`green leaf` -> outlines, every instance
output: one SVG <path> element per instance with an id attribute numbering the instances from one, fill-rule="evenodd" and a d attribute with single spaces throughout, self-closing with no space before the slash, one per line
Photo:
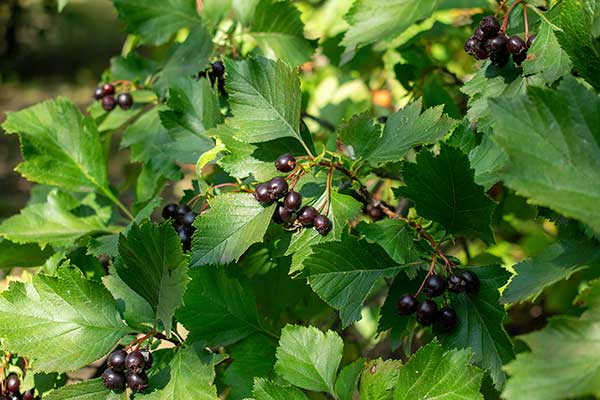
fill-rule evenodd
<path id="1" fill-rule="evenodd" d="M 48 248 L 42 250 L 37 244 L 19 244 L 0 238 L 0 268 L 7 269 L 18 267 L 23 268 L 41 266 L 53 253 L 52 249 Z M 3 228 L 0 224 L 0 230 Z"/>
<path id="2" fill-rule="evenodd" d="M 560 241 L 550 245 L 541 251 L 540 255 L 532 259 L 521 262 L 513 267 L 516 273 L 504 291 L 501 299 L 502 303 L 514 303 L 529 300 L 533 300 L 542 293 L 545 288 L 557 282 L 568 278 L 574 273 L 590 266 L 598 266 L 600 262 L 600 249 L 587 243 L 571 241 Z"/>
<path id="3" fill-rule="evenodd" d="M 477 184 L 482 186 L 486 189 L 488 189 L 501 180 L 501 172 L 508 160 L 508 156 L 504 152 L 493 140 L 489 134 L 485 134 L 480 145 L 473 149 L 469 154 L 469 159 L 472 167 L 475 171 L 475 175 L 474 179 Z"/>
<path id="4" fill-rule="evenodd" d="M 267 379 L 256 378 L 254 385 L 254 389 L 253 393 L 256 400 L 306 400 L 308 399 L 301 390 L 291 386 L 284 386 L 265 380 Z"/>
<path id="5" fill-rule="evenodd" d="M 282 331 L 278 349 L 277 349 L 275 369 L 279 375 L 294 385 L 307 390 L 335 393 L 334 385 L 337 372 L 342 356 L 343 346 L 343 341 L 335 332 L 331 331 L 324 333 L 314 327 L 305 327 L 288 325 Z"/>
<path id="6" fill-rule="evenodd" d="M 314 52 L 314 48 L 313 43 L 304 37 L 304 26 L 300 18 L 300 13 L 297 8 L 288 1 L 272 0 L 261 0 L 256 7 L 250 35 L 256 40 L 257 44 L 265 56 L 275 60 L 280 59 L 291 65 L 300 65 L 309 60 Z"/>
<path id="7" fill-rule="evenodd" d="M 600 305 L 597 297 L 587 299 L 594 301 L 588 304 L 590 308 L 580 317 L 563 316 L 552 318 L 544 329 L 520 337 L 527 345 L 531 351 L 518 354 L 515 360 L 504 367 L 510 377 L 504 390 L 503 397 L 513 400 L 557 400 L 567 398 L 579 398 L 588 395 L 592 397 L 597 396 L 600 392 Z M 597 294 L 600 281 L 596 280 L 592 288 Z"/>
<path id="8" fill-rule="evenodd" d="M 399 372 L 402 365 L 402 360 L 385 360 L 379 359 L 368 361 L 365 366 L 360 379 L 360 400 L 392 400 L 394 389 L 398 381 Z"/>
<path id="9" fill-rule="evenodd" d="M 197 229 L 193 237 L 192 252 L 192 267 L 199 267 L 205 265 L 222 265 L 238 259 L 253 244 L 261 241 L 268 227 L 274 211 L 275 205 L 263 206 L 250 193 L 228 193 L 209 200 L 210 208 L 197 218 L 194 225 Z"/>
<path id="10" fill-rule="evenodd" d="M 36 370 L 60 372 L 73 371 L 89 364 L 108 353 L 119 340 L 128 330 L 119 317 L 114 300 L 110 294 L 101 284 L 84 279 L 80 271 L 61 268 L 55 278 L 40 273 L 33 277 L 32 283 L 12 282 L 8 290 L 0 295 L 0 333 L 4 350 L 29 358 L 35 365 Z"/>
<path id="11" fill-rule="evenodd" d="M 134 53 L 131 53 L 126 56 L 119 56 L 111 58 L 110 63 L 111 78 L 118 80 L 128 80 L 133 81 L 137 79 L 145 80 L 149 76 L 155 73 L 158 68 L 157 62 L 140 56 Z"/>
<path id="12" fill-rule="evenodd" d="M 300 85 L 297 71 L 281 61 L 274 61 L 263 58 L 254 59 L 250 58 L 242 61 L 225 60 L 228 77 L 226 81 L 230 104 L 234 118 L 228 120 L 228 125 L 237 130 L 238 139 L 250 143 L 262 142 L 285 137 L 292 137 L 300 141 L 308 152 L 308 148 L 301 137 L 300 130 L 300 114 L 301 98 Z"/>
<path id="13" fill-rule="evenodd" d="M 439 223 L 444 226 L 449 233 L 466 236 L 472 238 L 480 238 L 489 243 L 494 243 L 494 236 L 491 227 L 492 215 L 496 205 L 485 193 L 483 188 L 474 182 L 474 173 L 470 166 L 468 157 L 459 150 L 442 144 L 440 154 L 436 157 L 428 150 L 421 151 L 417 156 L 416 163 L 406 163 L 403 175 L 407 186 L 399 189 L 397 193 L 407 197 L 415 202 L 417 211 L 420 216 Z"/>
<path id="14" fill-rule="evenodd" d="M 115 6 L 119 14 L 119 18 L 126 22 L 128 32 L 142 36 L 143 43 L 154 45 L 159 45 L 166 42 L 179 30 L 183 28 L 198 25 L 201 21 L 196 9 L 194 0 L 166 0 L 157 2 L 153 0 L 113 0 Z"/>
<path id="15" fill-rule="evenodd" d="M 441 346 L 435 341 L 422 348 L 409 359 L 405 366 L 400 369 L 397 386 L 394 393 L 393 400 L 426 399 L 443 399 L 447 400 L 484 399 L 479 390 L 483 375 L 481 371 L 470 364 L 472 353 L 467 350 L 456 350 L 444 353 Z"/>
<path id="16" fill-rule="evenodd" d="M 344 367 L 340 372 L 336 380 L 335 387 L 335 392 L 338 400 L 352 400 L 357 388 L 358 381 L 363 370 L 366 360 L 363 358 L 359 358 L 352 363 Z"/>
<path id="17" fill-rule="evenodd" d="M 62 98 L 41 103 L 17 112 L 9 112 L 2 126 L 7 133 L 19 133 L 24 161 L 16 169 L 29 180 L 75 191 L 98 191 L 111 199 L 114 198 L 108 187 L 106 161 L 97 129 L 93 119 L 83 116 L 75 104 Z"/>
<path id="18" fill-rule="evenodd" d="M 356 227 L 357 232 L 365 236 L 368 241 L 376 243 L 381 246 L 394 261 L 399 264 L 405 264 L 417 260 L 420 255 L 414 245 L 414 233 L 405 221 L 395 219 L 384 219 L 374 223 L 368 223 L 361 221 Z"/>
<path id="19" fill-rule="evenodd" d="M 30 243 L 37 243 L 43 248 L 49 244 L 60 246 L 68 246 L 81 237 L 94 233 L 112 232 L 105 226 L 106 212 L 110 213 L 109 209 L 101 209 L 97 207 L 92 193 L 80 202 L 54 189 L 47 195 L 47 202 L 32 204 L 21 210 L 20 214 L 7 219 L 0 224 L 0 236 L 19 244 Z M 71 212 L 80 205 L 95 207 L 101 214 L 79 217 Z"/>
<path id="20" fill-rule="evenodd" d="M 177 311 L 177 318 L 190 332 L 191 337 L 196 341 L 205 341 L 212 346 L 232 344 L 245 338 L 256 332 L 265 332 L 260 323 L 254 296 L 247 282 L 238 280 L 227 276 L 223 268 L 211 266 L 190 270 L 191 281 L 184 297 L 184 306 Z"/>
<path id="21" fill-rule="evenodd" d="M 350 28 L 346 33 L 340 44 L 350 49 L 369 44 L 382 39 L 391 39 L 400 34 L 416 22 L 431 16 L 439 0 L 423 0 L 419 1 L 403 0 L 357 0 L 344 19 L 350 24 Z"/>
<path id="22" fill-rule="evenodd" d="M 178 400 L 183 399 L 214 400 L 218 399 L 216 386 L 213 383 L 215 376 L 214 366 L 222 361 L 226 356 L 207 352 L 202 345 L 194 344 L 194 345 L 181 349 L 177 353 L 170 362 L 167 368 L 163 369 L 156 375 L 152 377 L 151 382 L 153 387 L 149 387 L 145 395 L 136 395 L 136 398 L 151 400 Z"/>
<path id="23" fill-rule="evenodd" d="M 75 384 L 68 385 L 51 392 L 51 393 L 43 398 L 46 400 L 125 400 L 129 398 L 127 392 L 117 393 L 107 389 L 100 378 L 85 381 Z"/>
<path id="24" fill-rule="evenodd" d="M 231 391 L 228 397 L 234 400 L 247 398 L 252 394 L 252 390 L 255 377 L 268 377 L 272 373 L 275 362 L 275 355 L 277 343 L 275 340 L 262 334 L 257 333 L 230 347 L 228 351 L 233 362 L 225 371 L 223 379 L 224 383 L 230 386 Z"/>
<path id="25" fill-rule="evenodd" d="M 558 90 L 530 88 L 527 97 L 498 98 L 492 101 L 491 106 L 495 121 L 494 139 L 508 156 L 509 160 L 502 172 L 502 179 L 506 185 L 533 203 L 550 207 L 566 216 L 581 220 L 592 227 L 596 232 L 600 232 L 600 215 L 597 211 L 597 206 L 600 201 L 600 110 L 600 98 L 571 78 L 563 80 Z"/>
<path id="26" fill-rule="evenodd" d="M 188 260 L 184 257 L 180 241 L 170 222 L 165 222 L 159 225 L 148 222 L 139 225 L 133 224 L 126 235 L 121 235 L 119 239 L 119 256 L 115 264 L 115 269 L 120 279 L 149 303 L 156 315 L 156 320 L 161 320 L 166 331 L 170 333 L 172 319 L 175 311 L 181 304 L 188 280 L 187 272 L 188 268 Z"/>
<path id="27" fill-rule="evenodd" d="M 346 237 L 340 242 L 327 242 L 312 247 L 312 254 L 303 262 L 308 276 L 308 281 L 315 293 L 332 307 L 339 310 L 343 328 L 345 328 L 354 322 L 361 319 L 361 311 L 363 304 L 376 282 L 383 278 L 393 278 L 399 271 L 401 267 L 396 264 L 378 244 L 370 244 L 364 240 L 359 240 L 353 237 Z"/>
<path id="28" fill-rule="evenodd" d="M 442 343 L 447 348 L 459 348 L 471 349 L 475 355 L 474 361 L 483 368 L 489 371 L 496 387 L 501 388 L 505 381 L 505 375 L 502 369 L 502 365 L 514 358 L 514 354 L 512 342 L 503 327 L 503 321 L 506 316 L 505 310 L 499 303 L 499 289 L 505 285 L 510 275 L 507 271 L 497 265 L 472 269 L 480 279 L 480 289 L 476 294 L 450 294 L 451 303 L 458 316 L 457 326 L 451 332 L 438 335 Z"/>

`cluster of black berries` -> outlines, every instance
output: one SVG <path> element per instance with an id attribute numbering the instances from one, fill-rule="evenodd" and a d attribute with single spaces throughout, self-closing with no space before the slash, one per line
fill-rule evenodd
<path id="1" fill-rule="evenodd" d="M 162 215 L 165 220 L 171 220 L 174 227 L 181 241 L 184 251 L 189 251 L 191 248 L 192 236 L 195 230 L 193 224 L 197 214 L 187 205 L 178 206 L 177 204 L 172 203 L 167 205 L 163 208 Z"/>
<path id="2" fill-rule="evenodd" d="M 116 391 L 121 391 L 128 387 L 134 392 L 144 392 L 148 385 L 148 379 L 145 371 L 152 367 L 153 359 L 151 352 L 146 349 L 132 351 L 128 353 L 124 350 L 117 350 L 111 353 L 107 360 L 107 368 L 102 375 L 102 379 L 106 388 Z"/>
<path id="3" fill-rule="evenodd" d="M 22 393 L 20 391 L 20 380 L 16 373 L 10 373 L 7 377 L 5 383 L 5 392 L 0 396 L 0 400 L 30 400 L 39 399 L 39 395 L 37 398 L 34 394 L 34 389 L 31 389 Z"/>
<path id="4" fill-rule="evenodd" d="M 101 105 L 105 111 L 111 111 L 118 105 L 123 110 L 127 110 L 131 108 L 133 104 L 133 99 L 130 93 L 121 93 L 115 97 L 115 86 L 109 83 L 108 83 L 96 88 L 94 94 L 94 98 L 101 101 Z"/>
<path id="5" fill-rule="evenodd" d="M 450 330 L 456 325 L 457 319 L 456 311 L 450 307 L 446 306 L 438 310 L 438 304 L 432 299 L 443 295 L 447 290 L 454 293 L 459 293 L 465 291 L 468 293 L 476 292 L 479 288 L 479 279 L 475 273 L 471 271 L 464 271 L 461 273 L 451 273 L 447 281 L 438 275 L 432 275 L 427 278 L 423 287 L 423 293 L 429 298 L 420 302 L 412 294 L 405 294 L 400 297 L 396 305 L 396 309 L 400 315 L 410 315 L 416 312 L 416 320 L 423 326 L 429 326 L 435 323 L 443 330 Z"/>
<path id="6" fill-rule="evenodd" d="M 370 217 L 373 221 L 378 221 L 384 218 L 386 216 L 381 208 L 370 203 L 364 207 L 363 212 Z"/>
<path id="7" fill-rule="evenodd" d="M 281 177 L 275 177 L 269 181 L 258 185 L 253 196 L 262 204 L 270 204 L 274 201 L 283 200 L 278 202 L 273 218 L 274 222 L 291 226 L 301 226 L 306 227 L 313 226 L 321 235 L 325 235 L 331 230 L 331 222 L 327 216 L 320 214 L 313 206 L 306 206 L 302 207 L 302 197 L 300 193 L 293 191 L 289 191 L 289 187 L 287 181 Z M 290 172 L 296 167 L 296 159 L 290 154 L 284 154 L 277 159 L 275 163 L 276 168 L 281 172 Z"/>
<path id="8" fill-rule="evenodd" d="M 504 66 L 508 63 L 511 53 L 515 64 L 520 65 L 527 57 L 527 51 L 537 36 L 533 35 L 526 42 L 517 35 L 509 37 L 501 29 L 499 21 L 493 16 L 486 16 L 480 22 L 472 37 L 466 41 L 464 47 L 465 51 L 476 59 L 481 60 L 489 58 L 493 65 L 499 68 Z"/>
<path id="9" fill-rule="evenodd" d="M 216 81 L 217 82 L 219 91 L 222 93 L 225 93 L 225 81 L 224 77 L 225 71 L 225 67 L 222 61 L 217 61 L 212 63 L 210 68 L 204 71 L 202 71 L 198 74 L 198 78 L 204 78 L 208 77 L 213 87 Z"/>

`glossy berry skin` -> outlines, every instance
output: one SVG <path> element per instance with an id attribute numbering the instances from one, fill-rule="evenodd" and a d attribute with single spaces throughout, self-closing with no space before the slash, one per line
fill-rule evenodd
<path id="1" fill-rule="evenodd" d="M 102 87 L 97 87 L 94 91 L 94 98 L 97 100 L 99 100 L 103 98 L 105 94 L 104 93 L 104 89 L 103 91 Z"/>
<path id="2" fill-rule="evenodd" d="M 523 51 L 522 53 L 513 55 L 513 60 L 515 64 L 520 66 L 527 58 L 527 51 Z"/>
<path id="3" fill-rule="evenodd" d="M 12 394 L 19 394 L 20 390 L 20 381 L 17 375 L 13 373 L 10 373 L 7 377 L 5 382 L 7 391 Z"/>
<path id="4" fill-rule="evenodd" d="M 107 362 L 108 367 L 118 372 L 121 372 L 125 370 L 125 361 L 127 357 L 127 353 L 123 350 L 116 350 L 109 355 Z"/>
<path id="5" fill-rule="evenodd" d="M 183 226 L 179 226 L 176 230 L 182 244 L 183 251 L 187 251 L 191 249 L 191 240 L 192 240 L 190 232 Z"/>
<path id="6" fill-rule="evenodd" d="M 269 203 L 272 201 L 271 198 L 269 191 L 269 187 L 267 183 L 263 183 L 258 185 L 257 184 L 254 194 L 255 199 L 261 203 Z"/>
<path id="7" fill-rule="evenodd" d="M 412 314 L 417 310 L 418 302 L 414 296 L 410 294 L 403 294 L 398 300 L 396 304 L 396 308 L 397 312 L 401 315 L 408 315 Z"/>
<path id="8" fill-rule="evenodd" d="M 105 386 L 109 389 L 117 391 L 125 389 L 126 381 L 125 375 L 121 373 L 114 370 L 110 368 L 107 368 L 102 375 L 102 379 Z"/>
<path id="9" fill-rule="evenodd" d="M 495 67 L 500 68 L 504 67 L 508 62 L 510 58 L 510 54 L 509 53 L 505 51 L 505 52 L 492 53 L 490 56 L 490 60 Z"/>
<path id="10" fill-rule="evenodd" d="M 162 216 L 165 220 L 170 219 L 175 219 L 177 215 L 177 211 L 178 207 L 177 204 L 171 203 L 164 207 L 162 212 Z"/>
<path id="11" fill-rule="evenodd" d="M 480 42 L 485 40 L 487 37 L 487 36 L 479 26 L 478 26 L 474 32 L 473 37 L 475 39 Z"/>
<path id="12" fill-rule="evenodd" d="M 102 108 L 106 111 L 111 111 L 116 107 L 117 103 L 115 98 L 111 95 L 106 95 L 108 96 L 103 97 L 101 101 Z"/>
<path id="13" fill-rule="evenodd" d="M 217 77 L 223 77 L 223 76 L 225 72 L 225 67 L 222 61 L 217 61 L 213 63 L 212 64 L 211 66 L 213 74 Z"/>
<path id="14" fill-rule="evenodd" d="M 368 204 L 365 211 L 370 218 L 375 221 L 381 220 L 385 215 L 381 209 L 371 204 Z"/>
<path id="15" fill-rule="evenodd" d="M 34 393 L 33 389 L 31 390 L 29 390 L 23 393 L 22 400 L 34 400 Z"/>
<path id="16" fill-rule="evenodd" d="M 457 315 L 455 310 L 449 307 L 444 307 L 438 312 L 437 319 L 442 329 L 448 330 L 452 329 L 456 325 L 457 321 Z"/>
<path id="17" fill-rule="evenodd" d="M 313 221 L 313 225 L 316 231 L 322 235 L 326 235 L 329 231 L 331 228 L 331 223 L 328 217 L 324 215 L 320 214 L 315 217 Z"/>
<path id="18" fill-rule="evenodd" d="M 186 226 L 192 226 L 195 220 L 196 216 L 196 214 L 192 211 L 185 213 L 182 218 L 182 224 Z"/>
<path id="19" fill-rule="evenodd" d="M 130 93 L 122 93 L 117 96 L 117 102 L 121 109 L 123 110 L 127 110 L 131 108 L 133 104 L 133 99 Z"/>
<path id="20" fill-rule="evenodd" d="M 474 272 L 470 271 L 463 271 L 461 275 L 462 275 L 463 280 L 466 282 L 465 287 L 466 292 L 471 293 L 478 291 L 480 286 L 480 282 L 478 277 Z"/>
<path id="21" fill-rule="evenodd" d="M 508 52 L 514 55 L 516 55 L 520 54 L 526 50 L 526 43 L 519 36 L 515 35 L 509 38 L 507 43 L 506 48 Z"/>
<path id="22" fill-rule="evenodd" d="M 508 39 L 505 34 L 501 33 L 489 39 L 488 44 L 489 47 L 491 52 L 494 53 L 502 52 L 506 51 L 506 47 L 508 40 Z"/>
<path id="23" fill-rule="evenodd" d="M 277 169 L 281 172 L 288 172 L 292 171 L 295 167 L 296 165 L 296 161 L 294 157 L 290 154 L 289 153 L 281 156 L 275 161 L 275 165 Z"/>
<path id="24" fill-rule="evenodd" d="M 135 393 L 144 392 L 148 385 L 148 379 L 146 374 L 142 371 L 134 373 L 129 373 L 127 377 L 127 384 L 130 389 Z"/>
<path id="25" fill-rule="evenodd" d="M 133 351 L 127 355 L 125 363 L 126 367 L 129 371 L 135 372 L 142 371 L 145 365 L 145 360 L 143 355 L 138 351 Z"/>
<path id="26" fill-rule="evenodd" d="M 294 191 L 290 191 L 286 196 L 284 200 L 284 205 L 289 209 L 295 211 L 299 210 L 302 204 L 302 197 L 300 193 Z"/>
<path id="27" fill-rule="evenodd" d="M 423 288 L 423 292 L 426 296 L 431 297 L 437 297 L 442 295 L 445 291 L 447 286 L 445 280 L 437 275 L 432 275 L 428 277 Z"/>
<path id="28" fill-rule="evenodd" d="M 314 219 L 315 219 L 317 215 L 319 215 L 315 208 L 311 206 L 306 206 L 301 209 L 298 213 L 297 220 L 304 226 L 309 226 L 313 225 Z"/>
<path id="29" fill-rule="evenodd" d="M 473 48 L 480 43 L 479 42 L 477 39 L 476 39 L 472 37 L 465 41 L 464 48 L 465 52 L 472 56 L 473 52 Z"/>
<path id="30" fill-rule="evenodd" d="M 151 352 L 147 349 L 142 349 L 138 351 L 143 355 L 145 362 L 145 364 L 144 369 L 147 370 L 151 368 L 153 364 L 153 357 Z"/>
<path id="31" fill-rule="evenodd" d="M 416 317 L 417 321 L 423 326 L 428 326 L 432 325 L 436 318 L 437 312 L 437 305 L 434 301 L 430 300 L 425 300 L 417 305 L 416 313 Z"/>
<path id="32" fill-rule="evenodd" d="M 490 49 L 483 44 L 482 42 L 478 42 L 478 44 L 473 48 L 473 52 L 472 54 L 475 59 L 479 60 L 483 60 L 487 59 L 490 55 Z"/>
<path id="33" fill-rule="evenodd" d="M 290 209 L 284 206 L 283 203 L 279 203 L 276 208 L 275 213 L 273 217 L 273 220 L 277 223 L 289 223 L 292 219 L 293 214 L 293 210 Z"/>
<path id="34" fill-rule="evenodd" d="M 110 84 L 111 83 L 107 83 L 102 86 L 102 89 L 104 93 L 104 95 L 112 95 L 115 93 L 115 89 L 114 85 Z"/>
<path id="35" fill-rule="evenodd" d="M 490 15 L 483 18 L 480 22 L 479 26 L 483 32 L 487 37 L 490 37 L 498 33 L 501 27 L 499 22 L 495 17 Z"/>
<path id="36" fill-rule="evenodd" d="M 284 178 L 280 177 L 274 177 L 268 184 L 268 189 L 270 197 L 273 200 L 279 199 L 287 194 L 289 187 L 287 182 Z"/>
<path id="37" fill-rule="evenodd" d="M 537 36 L 537 35 L 534 34 L 529 37 L 526 43 L 528 49 L 532 46 Z"/>
<path id="38" fill-rule="evenodd" d="M 448 278 L 448 290 L 451 292 L 455 293 L 459 293 L 465 290 L 465 287 L 466 283 L 462 278 L 461 276 L 454 273 L 452 273 Z"/>

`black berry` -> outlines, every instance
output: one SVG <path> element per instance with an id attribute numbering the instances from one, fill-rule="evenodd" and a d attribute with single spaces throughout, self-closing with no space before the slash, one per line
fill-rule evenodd
<path id="1" fill-rule="evenodd" d="M 377 121 L 382 124 L 386 124 L 388 120 L 388 117 L 386 116 L 381 116 L 377 118 Z"/>
<path id="2" fill-rule="evenodd" d="M 500 68 L 504 67 L 508 62 L 510 58 L 510 54 L 506 51 L 503 52 L 493 53 L 490 56 L 490 60 L 495 67 Z"/>
<path id="3" fill-rule="evenodd" d="M 176 230 L 182 244 L 183 251 L 187 251 L 191 249 L 191 235 L 189 231 L 183 226 L 179 226 Z"/>
<path id="4" fill-rule="evenodd" d="M 183 205 L 178 206 L 175 219 L 176 219 L 177 222 L 182 223 L 183 219 L 185 215 L 192 211 L 192 210 L 187 204 L 183 204 Z"/>
<path id="5" fill-rule="evenodd" d="M 488 40 L 488 45 L 492 53 L 502 52 L 506 51 L 506 44 L 507 46 L 508 39 L 504 33 L 501 33 L 497 35 Z"/>
<path id="6" fill-rule="evenodd" d="M 116 350 L 109 355 L 107 362 L 108 367 L 118 372 L 121 372 L 125 370 L 125 361 L 127 357 L 127 353 L 123 350 Z"/>
<path id="7" fill-rule="evenodd" d="M 279 203 L 276 208 L 273 218 L 276 223 L 288 223 L 290 222 L 292 218 L 293 210 L 290 209 L 286 207 L 281 203 Z"/>
<path id="8" fill-rule="evenodd" d="M 476 39 L 472 37 L 468 39 L 467 39 L 464 45 L 464 48 L 465 52 L 471 55 L 473 55 L 474 47 L 479 45 L 479 41 Z"/>
<path id="9" fill-rule="evenodd" d="M 103 97 L 101 101 L 102 108 L 106 111 L 111 111 L 115 108 L 117 103 L 115 99 L 112 95 L 108 95 L 104 97 Z"/>
<path id="10" fill-rule="evenodd" d="M 126 110 L 127 110 L 131 108 L 133 104 L 133 99 L 130 93 L 122 93 L 117 96 L 117 102 L 121 109 Z"/>
<path id="11" fill-rule="evenodd" d="M 172 203 L 167 205 L 163 208 L 162 215 L 163 219 L 175 219 L 177 215 L 177 211 L 178 207 L 176 204 Z"/>
<path id="12" fill-rule="evenodd" d="M 429 297 L 437 297 L 441 295 L 445 292 L 446 288 L 446 282 L 442 278 L 437 275 L 432 275 L 427 278 L 423 291 L 424 294 Z"/>
<path id="13" fill-rule="evenodd" d="M 529 48 L 533 45 L 533 44 L 537 36 L 537 35 L 534 34 L 529 37 L 526 43 L 528 49 Z"/>
<path id="14" fill-rule="evenodd" d="M 465 290 L 465 287 L 466 283 L 463 279 L 462 276 L 452 273 L 448 278 L 448 290 L 451 292 L 455 293 L 459 293 Z"/>
<path id="15" fill-rule="evenodd" d="M 526 50 L 526 43 L 519 36 L 515 35 L 509 38 L 507 43 L 506 48 L 508 52 L 514 55 L 516 55 L 520 54 Z"/>
<path id="16" fill-rule="evenodd" d="M 18 394 L 20 391 L 20 381 L 17 375 L 13 373 L 11 373 L 7 376 L 6 381 L 6 389 L 9 393 L 14 394 Z"/>
<path id="17" fill-rule="evenodd" d="M 144 392 L 148 385 L 148 379 L 146 374 L 142 371 L 138 372 L 130 372 L 127 377 L 127 384 L 133 392 Z"/>
<path id="18" fill-rule="evenodd" d="M 522 62 L 526 60 L 527 56 L 527 51 L 523 51 L 522 53 L 513 55 L 513 60 L 515 64 L 520 66 L 522 63 Z"/>
<path id="19" fill-rule="evenodd" d="M 225 67 L 222 61 L 217 61 L 213 63 L 212 64 L 211 66 L 213 74 L 217 77 L 221 77 L 224 75 L 225 71 Z"/>
<path id="20" fill-rule="evenodd" d="M 275 162 L 276 169 L 282 172 L 289 172 L 293 170 L 296 164 L 296 160 L 295 159 L 290 153 L 280 156 Z"/>
<path id="21" fill-rule="evenodd" d="M 478 291 L 480 286 L 480 282 L 478 277 L 474 272 L 470 271 L 463 271 L 461 275 L 462 275 L 462 277 L 465 282 L 465 287 L 466 291 L 470 293 Z"/>
<path id="22" fill-rule="evenodd" d="M 483 32 L 487 37 L 490 37 L 498 33 L 500 29 L 500 24 L 498 20 L 493 16 L 490 15 L 483 18 L 480 22 L 479 26 Z"/>
<path id="23" fill-rule="evenodd" d="M 478 42 L 474 48 L 473 47 L 473 52 L 472 54 L 475 59 L 479 60 L 483 60 L 487 59 L 490 55 L 490 49 L 483 44 L 483 42 Z"/>
<path id="24" fill-rule="evenodd" d="M 319 215 L 315 208 L 311 206 L 306 206 L 301 209 L 298 213 L 297 220 L 304 226 L 309 226 L 313 225 L 314 220 L 317 215 Z"/>
<path id="25" fill-rule="evenodd" d="M 457 315 L 454 309 L 447 307 L 445 307 L 439 311 L 438 316 L 438 320 L 439 324 L 442 328 L 447 330 L 451 329 L 456 325 L 457 321 Z"/>
<path id="26" fill-rule="evenodd" d="M 368 204 L 366 207 L 366 212 L 369 217 L 375 221 L 381 220 L 385 215 L 381 209 L 381 208 L 377 207 L 372 204 Z"/>
<path id="27" fill-rule="evenodd" d="M 299 210 L 302 204 L 302 197 L 300 193 L 294 191 L 290 191 L 286 196 L 284 200 L 284 205 L 289 209 L 295 211 Z"/>
<path id="28" fill-rule="evenodd" d="M 416 314 L 416 318 L 419 323 L 424 326 L 428 326 L 432 325 L 435 320 L 437 312 L 437 305 L 434 301 L 430 300 L 425 300 L 417 305 Z"/>
<path id="29" fill-rule="evenodd" d="M 109 389 L 117 391 L 125 389 L 126 380 L 124 374 L 116 371 L 110 368 L 107 368 L 102 375 L 102 379 L 105 386 Z"/>
<path id="30" fill-rule="evenodd" d="M 329 231 L 331 228 L 331 223 L 328 217 L 324 215 L 320 214 L 314 218 L 313 223 L 315 230 L 322 235 L 326 235 Z"/>
<path id="31" fill-rule="evenodd" d="M 144 369 L 147 370 L 151 368 L 153 364 L 153 357 L 151 352 L 147 349 L 143 349 L 138 351 L 143 355 L 145 362 Z"/>
<path id="32" fill-rule="evenodd" d="M 127 369 L 133 372 L 137 372 L 142 371 L 145 365 L 145 359 L 143 355 L 138 351 L 133 351 L 127 355 L 125 363 Z"/>
<path id="33" fill-rule="evenodd" d="M 23 393 L 22 400 L 34 400 L 34 390 L 32 389 Z"/>
<path id="34" fill-rule="evenodd" d="M 94 98 L 97 100 L 99 100 L 103 98 L 105 94 L 104 93 L 104 89 L 103 91 L 102 87 L 97 87 L 94 91 Z"/>
<path id="35" fill-rule="evenodd" d="M 412 314 L 417 310 L 418 302 L 414 296 L 409 294 L 403 294 L 398 300 L 396 304 L 396 309 L 400 315 L 408 315 Z"/>
<path id="36" fill-rule="evenodd" d="M 268 182 L 268 188 L 269 194 L 271 199 L 274 200 L 278 199 L 286 195 L 288 191 L 288 183 L 284 178 L 280 177 L 276 177 Z"/>
<path id="37" fill-rule="evenodd" d="M 485 40 L 487 37 L 486 35 L 481 28 L 481 27 L 478 26 L 474 32 L 473 37 L 475 39 L 480 42 Z"/>
<path id="38" fill-rule="evenodd" d="M 107 83 L 103 85 L 102 88 L 104 95 L 112 95 L 115 93 L 115 89 L 114 85 L 110 84 L 111 83 Z"/>
<path id="39" fill-rule="evenodd" d="M 271 198 L 269 191 L 269 186 L 267 183 L 263 183 L 256 186 L 254 197 L 261 203 L 269 203 L 272 201 Z"/>
<path id="40" fill-rule="evenodd" d="M 193 211 L 188 211 L 190 212 L 185 213 L 182 218 L 182 224 L 186 226 L 192 226 L 194 222 L 196 215 Z"/>

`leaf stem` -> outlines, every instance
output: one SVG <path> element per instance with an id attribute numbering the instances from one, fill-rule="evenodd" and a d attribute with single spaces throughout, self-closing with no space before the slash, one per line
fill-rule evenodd
<path id="1" fill-rule="evenodd" d="M 500 32 L 505 32 L 506 29 L 508 24 L 510 14 L 514 9 L 516 6 L 522 2 L 522 0 L 515 0 L 515 1 L 508 9 L 504 17 L 502 26 L 501 27 Z"/>
<path id="2" fill-rule="evenodd" d="M 506 4 L 509 0 L 503 0 L 499 7 L 498 8 L 495 14 L 496 18 L 498 16 L 502 9 L 504 9 Z"/>
<path id="3" fill-rule="evenodd" d="M 336 128 L 334 124 L 326 120 L 319 117 L 317 117 L 307 113 L 302 113 L 302 117 L 310 119 L 316 122 L 323 127 L 330 131 L 335 132 Z"/>
<path id="4" fill-rule="evenodd" d="M 529 27 L 527 11 L 527 4 L 522 2 L 524 20 L 525 28 L 525 42 L 527 43 L 529 40 Z"/>

